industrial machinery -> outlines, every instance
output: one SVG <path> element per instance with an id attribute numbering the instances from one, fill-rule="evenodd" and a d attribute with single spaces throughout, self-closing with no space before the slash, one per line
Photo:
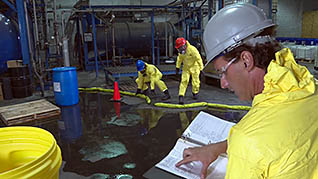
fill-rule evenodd
<path id="1" fill-rule="evenodd" d="M 18 27 L 16 23 L 0 13 L 0 73 L 2 73 L 6 71 L 7 70 L 7 66 L 6 62 L 9 60 L 17 60 L 21 59 L 21 50 L 20 46 L 19 37 Z"/>

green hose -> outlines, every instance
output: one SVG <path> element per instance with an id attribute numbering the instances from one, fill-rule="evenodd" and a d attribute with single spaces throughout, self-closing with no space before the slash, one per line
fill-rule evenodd
<path id="1" fill-rule="evenodd" d="M 205 107 L 224 108 L 228 109 L 239 110 L 250 110 L 251 107 L 247 106 L 235 105 L 229 105 L 212 103 L 202 102 L 196 102 L 198 103 L 184 104 L 185 105 L 166 103 L 155 103 L 154 105 L 158 107 L 173 108 L 177 108 L 182 109 L 186 108 Z M 112 93 L 115 91 L 112 89 L 107 89 L 96 87 L 93 87 L 89 88 L 79 88 L 79 91 L 92 92 L 101 92 Z M 145 99 L 148 105 L 149 104 L 151 103 L 151 99 L 147 96 L 142 94 L 138 94 L 136 95 L 135 93 L 124 91 L 118 91 L 123 95 L 134 96 Z"/>

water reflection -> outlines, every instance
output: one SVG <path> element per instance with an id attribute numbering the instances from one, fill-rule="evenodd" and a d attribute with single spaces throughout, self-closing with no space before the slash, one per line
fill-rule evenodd
<path id="1" fill-rule="evenodd" d="M 60 134 L 62 139 L 64 139 L 68 141 L 73 141 L 79 138 L 82 134 L 82 124 L 81 117 L 80 106 L 81 105 L 77 104 L 76 105 L 60 107 L 61 109 L 61 120 L 58 121 L 58 126 Z"/>
<path id="2" fill-rule="evenodd" d="M 193 109 L 182 110 L 150 109 L 144 109 L 137 105 L 127 105 L 123 103 L 119 103 L 120 107 L 116 111 L 116 107 L 110 100 L 113 96 L 99 93 L 80 93 L 80 104 L 72 109 L 65 115 L 66 110 L 62 109 L 62 121 L 64 121 L 64 127 L 60 124 L 59 130 L 55 130 L 53 125 L 46 127 L 49 130 L 56 136 L 61 136 L 61 140 L 57 140 L 62 150 L 63 159 L 65 163 L 63 170 L 66 172 L 72 172 L 82 176 L 89 177 L 93 176 L 97 178 L 106 176 L 110 178 L 141 178 L 145 172 L 165 157 L 173 147 L 176 141 L 199 112 L 199 110 Z M 205 109 L 204 111 L 224 119 L 234 122 L 238 122 L 241 117 L 247 112 L 243 111 L 235 111 L 220 109 Z M 71 123 L 66 122 L 69 118 L 64 116 L 71 115 L 80 117 L 75 120 L 73 119 Z M 73 140 L 64 140 L 65 138 Z M 80 111 L 80 116 L 77 112 Z"/>

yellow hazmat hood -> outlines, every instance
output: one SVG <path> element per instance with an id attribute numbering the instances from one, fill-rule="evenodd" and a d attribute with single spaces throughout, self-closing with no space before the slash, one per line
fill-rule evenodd
<path id="1" fill-rule="evenodd" d="M 284 48 L 275 54 L 277 60 L 272 60 L 267 70 L 268 71 L 264 78 L 264 89 L 262 93 L 256 96 L 253 101 L 253 106 L 261 102 L 265 102 L 270 100 L 270 104 L 282 103 L 286 101 L 296 100 L 304 98 L 314 94 L 315 90 L 315 80 L 306 67 L 297 64 L 289 48 Z M 283 91 L 284 95 L 280 95 Z"/>

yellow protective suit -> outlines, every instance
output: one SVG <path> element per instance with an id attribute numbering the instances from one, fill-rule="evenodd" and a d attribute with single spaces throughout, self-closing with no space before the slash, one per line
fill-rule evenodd
<path id="1" fill-rule="evenodd" d="M 138 89 L 145 90 L 149 89 L 148 88 L 148 86 L 146 83 L 150 82 L 151 91 L 152 90 L 154 90 L 156 85 L 160 88 L 161 92 L 165 92 L 163 91 L 167 90 L 167 86 L 165 84 L 161 79 L 162 78 L 162 74 L 154 65 L 145 63 L 146 72 L 143 74 L 140 72 L 138 72 L 138 77 L 136 80 L 137 85 Z"/>
<path id="2" fill-rule="evenodd" d="M 145 125 L 146 127 L 147 125 L 147 130 L 149 131 L 153 128 L 157 126 L 158 122 L 163 115 L 164 115 L 164 111 L 160 110 L 137 110 L 139 114 L 142 118 L 141 124 Z"/>
<path id="3" fill-rule="evenodd" d="M 192 77 L 192 91 L 195 95 L 199 92 L 200 84 L 200 71 L 202 71 L 203 67 L 203 62 L 198 50 L 187 41 L 186 43 L 187 47 L 186 52 L 184 55 L 179 53 L 178 58 L 177 56 L 176 68 L 180 69 L 182 62 L 183 64 L 182 73 L 180 86 L 179 87 L 179 96 L 184 96 L 188 85 L 190 76 Z"/>
<path id="4" fill-rule="evenodd" d="M 264 78 L 265 86 L 262 93 L 254 97 L 251 110 L 244 116 L 240 122 L 231 129 L 228 139 L 228 147 L 227 151 L 229 158 L 227 169 L 226 179 L 264 179 L 318 179 L 318 114 L 317 116 L 318 103 L 317 84 L 314 78 L 306 68 L 296 63 L 292 54 L 289 49 L 285 48 L 275 54 L 277 60 L 272 60 L 267 70 L 268 71 Z"/>

